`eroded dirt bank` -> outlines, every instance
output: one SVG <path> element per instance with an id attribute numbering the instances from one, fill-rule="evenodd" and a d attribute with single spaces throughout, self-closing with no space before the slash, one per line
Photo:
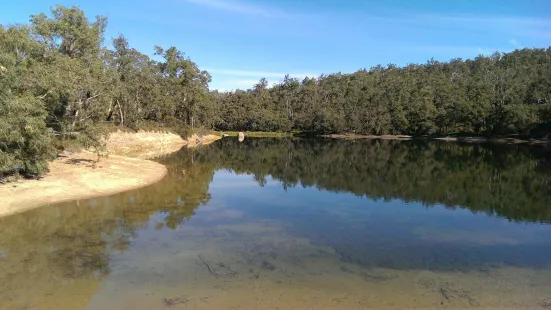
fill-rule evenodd
<path id="1" fill-rule="evenodd" d="M 219 139 L 216 135 L 199 136 L 195 135 L 186 140 L 175 134 L 146 132 L 132 133 L 118 132 L 110 135 L 107 145 L 110 156 L 95 163 L 96 155 L 91 152 L 85 151 L 61 157 L 49 163 L 50 172 L 39 180 L 22 180 L 6 184 L 0 185 L 0 217 L 53 203 L 64 201 L 82 199 L 112 194 L 142 187 L 156 182 L 162 179 L 167 173 L 166 167 L 161 164 L 145 159 L 160 156 L 174 152 L 185 146 L 192 147 L 208 144 Z"/>
<path id="2" fill-rule="evenodd" d="M 156 132 L 149 132 L 141 131 L 136 133 L 132 133 L 117 131 L 119 132 L 111 133 L 107 142 L 107 146 L 109 153 L 145 159 L 152 158 L 176 152 L 184 146 L 193 147 L 200 145 L 207 145 L 221 138 L 219 135 L 205 135 L 199 136 L 195 134 L 185 140 L 180 136 L 172 133 Z"/>

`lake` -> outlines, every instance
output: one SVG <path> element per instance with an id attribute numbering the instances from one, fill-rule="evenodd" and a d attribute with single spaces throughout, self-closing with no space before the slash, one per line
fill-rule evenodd
<path id="1" fill-rule="evenodd" d="M 115 195 L 46 206 L 0 219 L 0 309 L 407 309 L 551 309 L 551 153 L 543 148 L 515 145 L 466 145 L 442 142 L 248 138 L 240 143 L 235 138 L 226 138 L 206 147 L 184 150 L 156 160 L 168 166 L 168 176 L 154 185 Z"/>

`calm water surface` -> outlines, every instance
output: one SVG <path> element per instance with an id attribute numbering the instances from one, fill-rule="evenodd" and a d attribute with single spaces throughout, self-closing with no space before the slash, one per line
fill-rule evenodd
<path id="1" fill-rule="evenodd" d="M 543 149 L 520 146 L 481 146 L 438 143 L 278 139 L 248 139 L 241 143 L 224 139 L 204 148 L 185 150 L 157 160 L 169 167 L 169 175 L 158 183 L 142 189 L 111 196 L 48 206 L 0 219 L 0 309 L 428 309 L 551 309 L 551 154 Z"/>

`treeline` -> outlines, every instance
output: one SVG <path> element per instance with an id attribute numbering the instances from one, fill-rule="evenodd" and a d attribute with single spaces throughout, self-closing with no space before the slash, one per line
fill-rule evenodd
<path id="1" fill-rule="evenodd" d="M 412 64 L 402 67 L 391 65 L 360 70 L 352 74 L 333 74 L 300 80 L 286 76 L 284 80 L 270 88 L 264 78 L 250 90 L 216 94 L 221 113 L 216 127 L 225 130 L 278 131 L 306 131 L 320 133 L 334 133 L 353 132 L 361 134 L 402 134 L 419 135 L 465 133 L 484 135 L 524 134 L 533 135 L 551 124 L 551 48 L 545 49 L 524 49 L 504 54 L 496 53 L 490 56 L 479 56 L 472 60 L 453 59 L 447 63 L 431 60 L 424 64 Z"/>
<path id="2" fill-rule="evenodd" d="M 551 222 L 551 157 L 548 149 L 525 146 L 493 145 L 463 145 L 454 143 L 414 141 L 350 141 L 344 140 L 247 138 L 241 144 L 234 139 L 223 139 L 199 151 L 196 161 L 213 164 L 219 169 L 229 169 L 235 172 L 252 174 L 261 185 L 266 183 L 268 177 L 278 180 L 284 188 L 297 186 L 314 187 L 330 191 L 351 193 L 368 198 L 389 200 L 398 199 L 408 202 L 420 202 L 427 206 L 444 205 L 450 208 L 466 208 L 474 212 L 481 212 L 517 221 Z"/>
<path id="3" fill-rule="evenodd" d="M 53 8 L 49 16 L 45 14 L 31 15 L 29 25 L 0 25 L 0 174 L 16 169 L 31 174 L 39 175 L 47 169 L 47 161 L 55 155 L 54 142 L 60 139 L 76 139 L 85 146 L 101 148 L 104 125 L 111 124 L 133 128 L 169 128 L 186 136 L 190 126 L 209 126 L 214 98 L 207 90 L 211 77 L 175 47 L 163 48 L 155 46 L 155 53 L 161 60 L 157 61 L 130 47 L 125 37 L 121 35 L 109 42 L 112 48 L 105 47 L 104 36 L 107 18 L 99 16 L 90 21 L 79 8 L 58 6 Z"/>

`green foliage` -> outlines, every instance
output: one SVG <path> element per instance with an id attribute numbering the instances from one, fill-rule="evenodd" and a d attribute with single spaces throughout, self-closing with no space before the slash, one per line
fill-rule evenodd
<path id="1" fill-rule="evenodd" d="M 72 58 L 95 57 L 99 51 L 103 40 L 103 33 L 107 24 L 107 19 L 104 17 L 96 17 L 96 21 L 92 23 L 89 22 L 83 11 L 76 7 L 68 8 L 58 5 L 51 10 L 51 19 L 45 14 L 31 15 L 31 21 L 33 32 L 37 37 L 38 41 L 46 45 L 49 49 L 58 51 L 62 54 Z"/>
<path id="2" fill-rule="evenodd" d="M 26 28 L 16 27 L 5 29 L 0 26 L 0 178 L 5 172 L 19 171 L 27 175 L 39 176 L 47 170 L 47 162 L 52 156 L 51 138 L 45 126 L 46 111 L 41 101 L 20 86 L 24 83 L 24 77 L 33 65 L 33 61 L 28 55 L 34 53 L 36 46 L 27 37 L 28 32 Z"/>
<path id="3" fill-rule="evenodd" d="M 38 99 L 29 96 L 19 97 L 12 96 L 3 89 L 0 89 L 0 129 L 0 172 L 7 172 L 15 169 L 22 170 L 23 174 L 38 176 L 47 171 L 47 160 L 52 159 L 52 153 L 51 140 L 46 128 L 44 121 L 46 114 Z"/>
<path id="4" fill-rule="evenodd" d="M 126 126 L 134 130 L 162 130 L 175 132 L 188 137 L 193 127 L 212 127 L 217 114 L 213 95 L 208 92 L 209 75 L 173 46 L 165 51 L 157 47 L 156 52 L 164 58 L 158 62 L 130 47 L 125 37 L 121 35 L 113 40 L 113 51 L 104 47 L 104 33 L 108 20 L 100 15 L 91 22 L 80 8 L 57 5 L 49 14 L 31 15 L 29 26 L 0 26 L 0 77 L 2 81 L 0 97 L 0 174 L 20 167 L 24 172 L 40 175 L 47 170 L 47 159 L 51 158 L 53 146 L 75 148 L 75 143 L 96 151 L 98 155 L 105 153 L 105 135 L 115 126 Z M 58 138 L 57 142 L 52 141 L 52 135 Z"/>
<path id="5" fill-rule="evenodd" d="M 372 67 L 349 74 L 337 74 L 323 75 L 316 79 L 306 78 L 301 82 L 288 76 L 278 84 L 268 89 L 265 79 L 248 91 L 239 90 L 232 92 L 215 94 L 221 113 L 215 127 L 226 130 L 283 131 L 308 131 L 322 133 L 335 133 L 352 132 L 366 134 L 400 134 L 421 135 L 467 133 L 490 135 L 522 134 L 528 136 L 532 135 L 532 130 L 540 124 L 550 123 L 549 105 L 551 100 L 551 49 L 524 49 L 505 54 L 496 53 L 490 56 L 479 56 L 473 60 L 452 59 L 448 62 L 439 62 L 431 59 L 425 65 L 412 64 L 402 67 L 393 65 Z"/>

